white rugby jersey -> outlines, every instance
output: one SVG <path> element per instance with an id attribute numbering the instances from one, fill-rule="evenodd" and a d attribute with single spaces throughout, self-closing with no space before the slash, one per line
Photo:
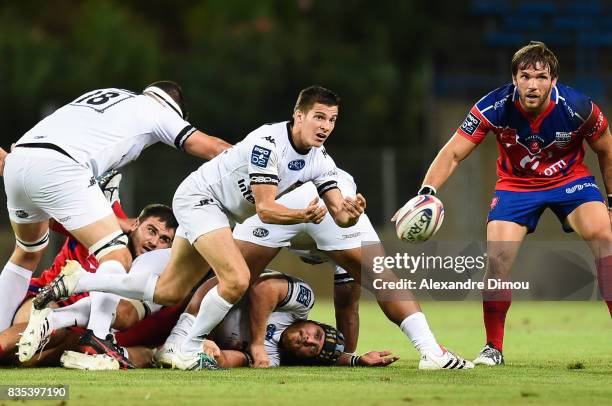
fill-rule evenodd
<path id="1" fill-rule="evenodd" d="M 313 182 L 320 196 L 327 191 L 337 187 L 337 170 L 334 161 L 326 152 L 324 147 L 313 147 L 304 154 L 296 150 L 291 138 L 290 123 L 286 121 L 278 123 L 263 125 L 250 133 L 243 140 L 210 161 L 205 163 L 189 177 L 194 177 L 199 187 L 209 191 L 212 195 L 235 220 L 240 222 L 255 213 L 254 199 L 250 186 L 257 184 L 269 184 L 278 186 L 277 197 L 278 197 L 309 181 Z M 302 208 L 307 206 L 310 200 L 303 203 Z"/>
<path id="2" fill-rule="evenodd" d="M 64 150 L 76 161 L 90 166 L 95 176 L 109 170 L 119 168 L 136 159 L 143 149 L 157 142 L 161 142 L 182 150 L 185 141 L 196 129 L 167 104 L 151 97 L 116 88 L 92 90 L 60 108 L 40 122 L 17 141 L 17 145 L 29 143 L 41 143 L 52 144 Z"/>
<path id="3" fill-rule="evenodd" d="M 280 366 L 280 356 L 279 345 L 282 332 L 293 323 L 299 320 L 307 319 L 310 311 L 314 305 L 315 299 L 313 290 L 307 283 L 298 278 L 285 275 L 289 281 L 289 291 L 285 299 L 268 318 L 264 346 L 270 361 L 270 366 Z M 216 327 L 214 340 L 222 349 L 232 349 L 246 351 L 250 343 L 250 330 L 248 316 L 249 312 L 244 300 L 240 306 L 233 308 L 226 316 L 221 324 Z"/>

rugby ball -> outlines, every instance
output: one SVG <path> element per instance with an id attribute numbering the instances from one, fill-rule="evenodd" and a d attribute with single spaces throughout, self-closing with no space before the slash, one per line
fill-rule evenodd
<path id="1" fill-rule="evenodd" d="M 408 201 L 397 213 L 395 224 L 398 238 L 407 242 L 414 243 L 426 241 L 436 233 L 442 224 L 444 217 L 444 208 L 442 202 L 434 196 L 430 195 L 419 195 Z"/>

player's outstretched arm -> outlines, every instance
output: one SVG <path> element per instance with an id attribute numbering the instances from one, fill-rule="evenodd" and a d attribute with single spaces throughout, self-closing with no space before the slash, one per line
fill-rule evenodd
<path id="1" fill-rule="evenodd" d="M 286 296 L 288 291 L 288 280 L 283 276 L 263 276 L 249 290 L 247 296 L 249 311 L 249 324 L 251 335 L 250 351 L 252 358 L 252 367 L 269 367 L 270 364 L 269 359 L 264 347 L 264 343 L 267 323 L 269 317 L 277 306 L 281 303 Z"/>
<path id="2" fill-rule="evenodd" d="M 356 281 L 334 285 L 334 303 L 336 323 L 337 328 L 343 333 L 345 340 L 345 351 L 349 353 L 353 353 L 357 347 L 359 332 L 359 300 L 361 291 L 361 287 Z"/>
<path id="3" fill-rule="evenodd" d="M 459 134 L 455 133 L 447 143 L 440 151 L 430 166 L 423 181 L 423 185 L 432 186 L 437 190 L 447 181 L 457 167 L 459 163 L 470 155 L 472 151 L 479 145 L 470 141 Z"/>
<path id="4" fill-rule="evenodd" d="M 323 194 L 323 199 L 330 214 L 338 226 L 345 228 L 355 225 L 366 208 L 366 199 L 359 193 L 354 197 L 347 196 L 343 197 L 339 189 L 334 187 Z"/>
<path id="5" fill-rule="evenodd" d="M 360 356 L 355 356 L 348 354 L 342 354 L 336 363 L 336 366 L 387 366 L 400 359 L 398 356 L 394 356 L 391 351 L 385 350 L 383 351 L 371 351 Z"/>
<path id="6" fill-rule="evenodd" d="M 228 143 L 220 138 L 208 135 L 198 130 L 196 130 L 184 143 L 184 150 L 191 155 L 204 159 L 209 160 L 213 158 L 225 150 L 232 146 Z"/>
<path id="7" fill-rule="evenodd" d="M 275 201 L 277 189 L 276 185 L 264 184 L 256 184 L 251 186 L 255 202 L 257 213 L 262 222 L 272 224 L 286 224 L 284 225 L 313 222 L 317 224 L 321 222 L 327 212 L 327 208 L 318 205 L 318 198 L 311 201 L 306 209 L 290 209 L 280 204 Z"/>

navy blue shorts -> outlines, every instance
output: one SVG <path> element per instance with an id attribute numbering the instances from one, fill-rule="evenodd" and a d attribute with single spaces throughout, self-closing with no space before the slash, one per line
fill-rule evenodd
<path id="1" fill-rule="evenodd" d="M 495 191 L 487 221 L 501 220 L 512 222 L 526 226 L 529 234 L 534 231 L 542 214 L 547 207 L 553 211 L 561 223 L 565 232 L 573 231 L 566 222 L 567 216 L 577 207 L 584 203 L 594 201 L 604 202 L 603 198 L 593 176 L 578 179 L 565 185 L 556 188 L 540 191 L 520 192 L 500 190 Z"/>

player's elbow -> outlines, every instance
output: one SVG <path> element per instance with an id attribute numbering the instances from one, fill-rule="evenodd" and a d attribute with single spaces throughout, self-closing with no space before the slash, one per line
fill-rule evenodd
<path id="1" fill-rule="evenodd" d="M 273 223 L 274 221 L 273 211 L 271 209 L 266 203 L 260 203 L 256 204 L 256 212 L 261 221 L 268 224 Z"/>

